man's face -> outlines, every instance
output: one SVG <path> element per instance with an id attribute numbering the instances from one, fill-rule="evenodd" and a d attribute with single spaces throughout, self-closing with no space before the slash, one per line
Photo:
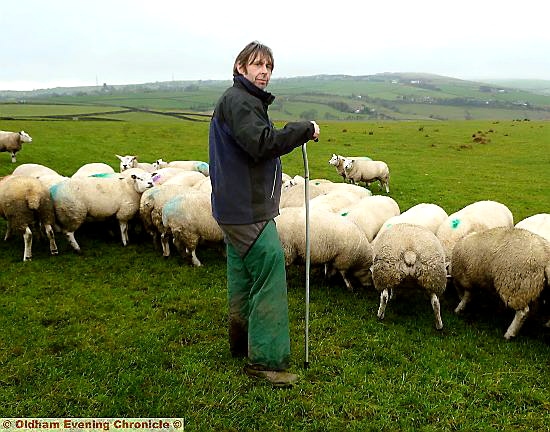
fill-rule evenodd
<path id="1" fill-rule="evenodd" d="M 266 58 L 258 57 L 248 64 L 246 68 L 238 66 L 238 70 L 244 77 L 255 85 L 259 88 L 263 90 L 267 87 L 272 73 L 272 66 Z"/>

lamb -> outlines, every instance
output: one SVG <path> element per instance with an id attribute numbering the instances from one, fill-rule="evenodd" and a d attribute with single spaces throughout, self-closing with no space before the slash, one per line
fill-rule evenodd
<path id="1" fill-rule="evenodd" d="M 23 130 L 18 132 L 0 131 L 0 152 L 11 152 L 11 162 L 16 164 L 16 156 L 17 152 L 21 150 L 23 143 L 28 143 L 32 142 L 32 137 Z"/>
<path id="2" fill-rule="evenodd" d="M 457 242 L 453 250 L 450 272 L 461 300 L 455 310 L 457 314 L 463 311 L 472 296 L 481 290 L 496 292 L 505 305 L 515 310 L 515 315 L 504 335 L 505 340 L 516 336 L 530 313 L 530 307 L 536 304 L 543 290 L 547 290 L 550 277 L 550 243 L 540 236 L 524 229 L 512 227 L 498 227 L 468 235 Z"/>
<path id="3" fill-rule="evenodd" d="M 222 243 L 224 238 L 223 233 L 212 215 L 211 200 L 209 194 L 197 191 L 188 191 L 167 201 L 162 208 L 162 223 L 167 231 L 161 235 L 161 239 L 163 246 L 164 256 L 169 256 L 169 251 L 168 244 L 170 235 L 172 236 L 174 244 L 183 257 L 190 256 L 194 266 L 201 266 L 202 264 L 196 255 L 196 248 L 200 242 L 207 242 Z"/>
<path id="4" fill-rule="evenodd" d="M 487 200 L 485 201 L 478 201 L 468 205 L 456 212 L 448 216 L 437 229 L 436 235 L 441 242 L 445 252 L 447 263 L 450 263 L 454 246 L 459 239 L 473 232 L 479 232 L 488 229 L 501 226 L 508 227 L 513 227 L 513 216 L 508 207 L 501 203 L 494 201 Z"/>
<path id="5" fill-rule="evenodd" d="M 347 179 L 346 173 L 344 169 L 344 163 L 345 159 L 358 160 L 373 160 L 368 157 L 346 157 L 336 154 L 332 154 L 332 156 L 328 163 L 333 166 L 334 166 L 338 174 L 344 179 L 344 183 Z"/>
<path id="6" fill-rule="evenodd" d="M 372 264 L 372 248 L 365 234 L 352 222 L 334 213 L 320 209 L 310 214 L 310 261 L 312 265 L 329 265 L 341 274 L 348 290 L 352 292 L 354 288 L 349 277 L 354 276 L 362 286 L 371 286 L 371 279 L 370 268 Z M 285 255 L 285 264 L 288 266 L 297 261 L 305 261 L 305 209 L 298 207 L 283 208 L 280 215 L 275 218 L 277 224 L 279 235 Z"/>
<path id="7" fill-rule="evenodd" d="M 128 244 L 128 223 L 139 210 L 141 194 L 148 188 L 153 187 L 153 183 L 149 175 L 133 175 L 127 178 L 121 177 L 116 178 L 110 177 L 74 177 L 52 186 L 50 193 L 53 199 L 56 218 L 58 225 L 75 251 L 80 253 L 81 249 L 74 236 L 74 232 L 88 219 L 97 220 L 103 220 L 114 215 L 119 223 L 123 246 Z"/>
<path id="8" fill-rule="evenodd" d="M 176 161 L 166 162 L 161 159 L 157 159 L 153 164 L 154 169 L 166 168 L 167 167 L 178 168 L 190 171 L 197 171 L 201 173 L 206 176 L 209 176 L 209 164 L 203 161 L 191 160 L 180 160 Z"/>
<path id="9" fill-rule="evenodd" d="M 389 197 L 385 196 L 368 196 L 356 202 L 355 204 L 340 212 L 340 216 L 344 216 L 356 224 L 365 234 L 371 243 L 386 220 L 392 217 L 400 214 L 400 209 L 396 201 Z"/>
<path id="10" fill-rule="evenodd" d="M 12 176 L 0 180 L 0 215 L 7 220 L 7 229 L 5 239 L 6 241 L 12 232 L 22 233 L 24 242 L 24 248 L 23 261 L 32 260 L 32 238 L 33 234 L 31 228 L 37 223 L 43 227 L 49 240 L 51 255 L 57 255 L 58 251 L 52 226 L 55 221 L 53 204 L 48 190 L 38 179 L 28 176 Z"/>
<path id="11" fill-rule="evenodd" d="M 142 162 L 138 162 L 138 157 L 134 155 L 129 155 L 121 156 L 117 154 L 116 156 L 120 161 L 120 173 L 130 168 L 140 168 L 148 172 L 152 172 L 156 170 L 156 168 L 153 164 L 149 163 Z"/>
<path id="12" fill-rule="evenodd" d="M 530 231 L 541 236 L 550 242 L 550 214 L 544 213 L 540 213 L 526 218 L 519 222 L 514 226 L 517 228 L 522 228 Z"/>
<path id="13" fill-rule="evenodd" d="M 98 162 L 88 163 L 83 165 L 79 168 L 77 170 L 72 176 L 73 178 L 78 177 L 86 177 L 99 174 L 115 173 L 115 170 L 111 166 L 104 163 Z"/>
<path id="14" fill-rule="evenodd" d="M 441 224 L 448 216 L 445 210 L 436 204 L 426 203 L 420 203 L 410 208 L 399 215 L 393 216 L 386 220 L 381 227 L 377 235 L 378 236 L 388 228 L 396 224 L 405 223 L 426 227 L 435 234 Z"/>
<path id="15" fill-rule="evenodd" d="M 435 317 L 435 328 L 440 331 L 443 327 L 441 315 L 439 298 L 446 289 L 447 280 L 444 251 L 439 241 L 433 232 L 424 227 L 405 223 L 400 223 L 392 226 L 383 232 L 378 238 L 373 247 L 374 256 L 372 270 L 372 277 L 375 289 L 380 293 L 380 303 L 377 315 L 380 320 L 384 319 L 386 306 L 397 288 L 420 287 L 428 292 Z"/>
<path id="16" fill-rule="evenodd" d="M 388 165 L 382 161 L 344 159 L 344 169 L 346 176 L 353 184 L 357 184 L 359 182 L 365 182 L 367 186 L 371 183 L 378 180 L 381 188 L 385 188 L 386 193 L 389 193 L 389 186 L 390 174 Z"/>

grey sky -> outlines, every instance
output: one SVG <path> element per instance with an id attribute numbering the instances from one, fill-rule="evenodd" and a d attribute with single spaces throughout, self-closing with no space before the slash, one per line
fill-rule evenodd
<path id="1" fill-rule="evenodd" d="M 3 59 L 0 68 L 0 90 L 25 90 L 63 86 L 140 83 L 171 80 L 230 79 L 234 58 L 245 44 L 257 39 L 273 48 L 276 63 L 274 78 L 326 74 L 368 75 L 383 72 L 427 72 L 465 79 L 508 78 L 550 79 L 550 34 L 547 23 L 550 4 L 547 0 L 467 0 L 449 2 L 444 0 L 333 1 L 321 2 L 280 0 L 267 2 L 236 2 L 224 0 L 194 1 L 157 0 L 153 1 L 117 0 L 70 1 L 66 0 L 4 0 L 0 13 L 0 49 Z"/>

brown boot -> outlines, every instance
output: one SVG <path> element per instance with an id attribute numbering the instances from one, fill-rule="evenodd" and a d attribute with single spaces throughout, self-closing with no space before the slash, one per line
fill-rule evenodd
<path id="1" fill-rule="evenodd" d="M 271 383 L 275 387 L 292 387 L 296 383 L 298 379 L 298 375 L 284 371 L 271 370 L 261 365 L 245 365 L 244 372 L 249 376 L 266 380 Z"/>

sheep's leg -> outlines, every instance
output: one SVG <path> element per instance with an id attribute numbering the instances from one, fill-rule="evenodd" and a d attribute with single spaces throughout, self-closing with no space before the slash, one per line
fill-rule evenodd
<path id="1" fill-rule="evenodd" d="M 191 257 L 193 265 L 198 267 L 202 265 L 200 261 L 197 257 L 194 248 L 191 252 Z"/>
<path id="2" fill-rule="evenodd" d="M 11 234 L 10 229 L 10 225 L 8 219 L 6 222 L 6 231 L 4 239 L 4 241 L 7 241 L 9 238 Z"/>
<path id="3" fill-rule="evenodd" d="M 353 287 L 351 283 L 346 276 L 344 270 L 340 270 L 340 274 L 342 275 L 344 281 L 349 292 L 353 292 Z"/>
<path id="4" fill-rule="evenodd" d="M 435 326 L 437 330 L 442 330 L 443 326 L 440 309 L 440 303 L 438 298 L 436 294 L 432 292 L 431 297 L 431 302 L 432 308 L 434 312 L 435 318 Z"/>
<path id="5" fill-rule="evenodd" d="M 129 241 L 128 232 L 128 224 L 127 222 L 119 221 L 120 230 L 121 234 L 122 242 L 124 246 L 128 246 L 127 245 Z"/>
<path id="6" fill-rule="evenodd" d="M 25 231 L 23 235 L 24 243 L 24 252 L 23 261 L 30 261 L 32 258 L 32 233 L 29 227 L 26 227 Z"/>
<path id="7" fill-rule="evenodd" d="M 384 183 L 385 189 L 387 194 L 388 192 L 389 194 L 389 179 L 386 179 L 386 181 Z"/>
<path id="8" fill-rule="evenodd" d="M 16 163 L 16 152 L 11 152 L 11 159 L 12 163 Z"/>
<path id="9" fill-rule="evenodd" d="M 170 237 L 169 233 L 165 232 L 161 233 L 161 243 L 163 252 L 163 256 L 166 257 L 170 256 L 170 252 L 169 241 Z"/>
<path id="10" fill-rule="evenodd" d="M 385 315 L 385 310 L 390 297 L 388 290 L 389 289 L 385 289 L 381 292 L 380 297 L 380 303 L 379 308 L 377 314 L 378 319 L 383 320 Z"/>
<path id="11" fill-rule="evenodd" d="M 50 251 L 52 255 L 57 255 L 58 253 L 57 245 L 56 244 L 53 229 L 51 225 L 48 224 L 44 226 L 46 234 L 49 240 L 50 246 Z"/>
<path id="12" fill-rule="evenodd" d="M 457 307 L 455 308 L 454 312 L 457 314 L 461 313 L 464 309 L 466 305 L 471 299 L 471 294 L 469 290 L 465 290 L 461 300 Z"/>
<path id="13" fill-rule="evenodd" d="M 79 253 L 82 251 L 81 250 L 74 236 L 74 232 L 65 232 L 65 235 L 70 244 L 77 253 Z"/>
<path id="14" fill-rule="evenodd" d="M 505 333 L 504 338 L 508 340 L 516 336 L 518 332 L 522 326 L 529 313 L 529 306 L 526 306 L 524 309 L 516 311 L 514 318 L 512 322 Z"/>

